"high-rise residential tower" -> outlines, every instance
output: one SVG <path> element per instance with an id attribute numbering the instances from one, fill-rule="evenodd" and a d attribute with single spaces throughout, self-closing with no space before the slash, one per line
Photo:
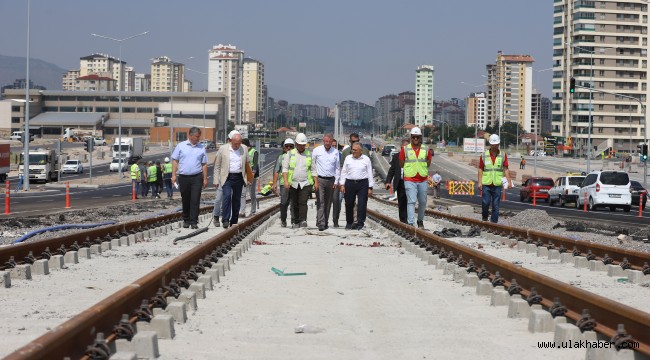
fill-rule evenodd
<path id="1" fill-rule="evenodd" d="M 242 122 L 252 124 L 262 123 L 264 120 L 264 66 L 262 62 L 249 58 L 244 58 L 243 63 L 242 100 L 243 112 Z"/>
<path id="2" fill-rule="evenodd" d="M 605 149 L 611 147 L 618 152 L 636 151 L 636 143 L 643 141 L 644 117 L 643 106 L 647 100 L 648 3 L 644 0 L 599 1 L 554 0 L 553 63 L 552 134 L 566 139 L 566 143 L 575 154 L 587 150 L 596 155 Z M 571 77 L 575 79 L 576 85 L 575 92 L 571 93 L 569 87 Z"/>
<path id="3" fill-rule="evenodd" d="M 472 127 L 478 125 L 479 129 L 485 130 L 486 124 L 487 124 L 486 117 L 486 98 L 485 93 L 474 93 L 469 96 L 467 100 L 466 111 L 466 125 Z"/>
<path id="4" fill-rule="evenodd" d="M 532 64 L 534 60 L 530 55 L 505 55 L 499 50 L 495 64 L 486 65 L 487 75 L 487 117 L 488 125 L 495 126 L 508 122 L 517 122 L 527 132 L 531 131 L 532 72 Z"/>
<path id="5" fill-rule="evenodd" d="M 241 85 L 244 51 L 237 49 L 237 46 L 219 44 L 210 49 L 208 54 L 209 58 L 208 73 L 208 92 L 221 92 L 225 94 L 228 102 L 226 117 L 231 121 L 236 122 L 237 120 L 241 121 L 241 107 L 237 107 L 242 100 L 239 89 Z"/>
<path id="6" fill-rule="evenodd" d="M 153 59 L 151 66 L 151 92 L 184 92 L 185 76 L 184 78 L 185 68 L 184 64 L 175 62 L 166 56 L 162 56 Z"/>
<path id="7" fill-rule="evenodd" d="M 416 69 L 415 100 L 415 125 L 419 127 L 433 124 L 432 118 L 433 114 L 433 102 L 434 94 L 433 96 L 434 86 L 434 67 L 430 65 L 422 65 Z"/>

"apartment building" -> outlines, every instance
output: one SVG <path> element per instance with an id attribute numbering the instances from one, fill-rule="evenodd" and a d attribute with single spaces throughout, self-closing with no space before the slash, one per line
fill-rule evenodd
<path id="1" fill-rule="evenodd" d="M 96 53 L 91 55 L 80 58 L 80 69 L 79 76 L 84 76 L 94 74 L 104 77 L 109 77 L 116 80 L 116 91 L 130 91 L 127 87 L 128 83 L 126 82 L 121 74 L 125 73 L 126 62 L 120 60 L 105 54 Z"/>
<path id="2" fill-rule="evenodd" d="M 185 92 L 185 68 L 184 64 L 172 61 L 168 56 L 162 56 L 152 59 L 151 70 L 151 92 Z"/>
<path id="3" fill-rule="evenodd" d="M 478 129 L 485 130 L 487 123 L 487 101 L 485 93 L 481 92 L 482 93 L 473 93 L 467 98 L 465 115 L 466 113 L 466 125 L 471 127 L 478 126 Z"/>
<path id="4" fill-rule="evenodd" d="M 643 140 L 645 119 L 643 107 L 647 104 L 647 87 L 648 5 L 645 0 L 599 1 L 554 0 L 553 62 L 552 135 L 564 138 L 572 153 L 578 153 L 582 150 L 598 148 L 593 154 L 597 154 L 608 146 L 619 152 L 636 151 L 636 144 Z M 575 93 L 570 92 L 569 86 L 571 77 L 576 80 Z"/>
<path id="5" fill-rule="evenodd" d="M 80 70 L 70 70 L 65 73 L 64 74 L 62 80 L 62 89 L 65 91 L 74 91 L 76 87 L 76 80 L 80 75 Z"/>
<path id="6" fill-rule="evenodd" d="M 264 66 L 262 62 L 246 57 L 243 61 L 242 99 L 243 114 L 242 123 L 254 124 L 263 123 L 264 119 Z"/>
<path id="7" fill-rule="evenodd" d="M 221 92 L 225 94 L 229 103 L 227 107 L 227 120 L 237 123 L 241 123 L 241 110 L 238 106 L 242 101 L 239 90 L 241 86 L 240 66 L 243 64 L 244 51 L 239 49 L 235 46 L 231 45 L 217 44 L 208 53 L 209 64 L 208 62 L 208 91 L 213 92 Z"/>
<path id="8" fill-rule="evenodd" d="M 431 65 L 422 65 L 416 69 L 415 96 L 415 126 L 422 127 L 432 124 L 434 91 L 434 67 Z"/>
<path id="9" fill-rule="evenodd" d="M 137 73 L 136 75 L 135 73 L 134 91 L 139 92 L 150 92 L 151 90 L 151 74 L 149 74 Z"/>
<path id="10" fill-rule="evenodd" d="M 533 70 L 532 66 L 534 59 L 529 55 L 507 55 L 498 50 L 495 64 L 486 64 L 487 78 L 487 90 L 486 94 L 487 102 L 487 120 L 489 126 L 497 126 L 509 122 L 516 122 L 527 132 L 531 132 L 532 88 Z"/>

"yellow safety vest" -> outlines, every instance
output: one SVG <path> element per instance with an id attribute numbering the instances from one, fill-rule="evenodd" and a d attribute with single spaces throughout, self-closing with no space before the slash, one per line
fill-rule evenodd
<path id="1" fill-rule="evenodd" d="M 428 150 L 426 146 L 422 145 L 420 147 L 419 155 L 416 156 L 416 154 L 411 144 L 410 144 L 405 147 L 404 175 L 405 178 L 412 178 L 419 175 L 423 177 L 428 177 L 428 167 L 427 160 Z"/>
<path id="2" fill-rule="evenodd" d="M 165 163 L 163 166 L 163 174 L 170 174 L 172 171 L 172 164 L 170 163 Z"/>
<path id="3" fill-rule="evenodd" d="M 296 160 L 297 149 L 293 149 L 287 153 L 290 156 L 288 174 L 288 182 L 290 186 L 292 182 L 293 173 L 295 169 L 297 158 Z M 306 168 L 309 185 L 313 185 L 314 183 L 311 171 L 311 166 L 312 160 L 311 155 L 309 151 L 305 149 L 304 153 L 303 153 L 306 157 Z"/>
<path id="4" fill-rule="evenodd" d="M 502 186 L 502 179 L 504 175 L 503 158 L 500 152 L 496 157 L 493 165 L 490 155 L 490 151 L 488 150 L 482 155 L 484 167 L 481 182 L 484 185 L 489 185 Z"/>
<path id="5" fill-rule="evenodd" d="M 157 177 L 157 167 L 154 165 L 153 165 L 148 168 L 148 182 L 155 182 Z"/>
<path id="6" fill-rule="evenodd" d="M 253 169 L 254 161 L 253 162 L 254 156 L 254 155 L 256 151 L 254 148 L 251 148 L 248 153 L 249 160 L 249 164 L 251 167 L 251 169 Z"/>
<path id="7" fill-rule="evenodd" d="M 140 171 L 140 169 L 137 163 L 132 165 L 130 168 L 131 178 L 133 180 L 139 180 L 141 176 Z"/>

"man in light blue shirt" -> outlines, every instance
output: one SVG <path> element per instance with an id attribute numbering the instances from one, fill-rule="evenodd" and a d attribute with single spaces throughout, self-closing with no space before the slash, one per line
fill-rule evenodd
<path id="1" fill-rule="evenodd" d="M 177 176 L 179 191 L 182 198 L 183 218 L 184 222 L 182 227 L 187 228 L 191 226 L 194 229 L 198 229 L 198 217 L 200 204 L 201 192 L 207 185 L 208 168 L 207 165 L 207 156 L 204 146 L 199 142 L 201 137 L 201 130 L 197 127 L 193 127 L 189 129 L 188 137 L 189 139 L 178 144 L 175 148 L 172 154 L 172 183 L 177 183 Z"/>

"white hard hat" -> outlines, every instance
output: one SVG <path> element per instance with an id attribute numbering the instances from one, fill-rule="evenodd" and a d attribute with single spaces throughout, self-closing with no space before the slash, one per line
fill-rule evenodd
<path id="1" fill-rule="evenodd" d="M 296 143 L 301 145 L 305 145 L 308 143 L 306 135 L 303 133 L 298 133 L 296 137 Z"/>
<path id="2" fill-rule="evenodd" d="M 168 163 L 170 161 L 169 157 L 165 157 L 164 162 Z"/>
<path id="3" fill-rule="evenodd" d="M 293 141 L 294 140 L 289 138 L 284 141 L 284 145 L 295 145 L 295 142 Z"/>
<path id="4" fill-rule="evenodd" d="M 495 134 L 491 134 L 489 138 L 489 142 L 491 145 L 495 145 L 500 143 L 500 139 L 499 135 Z"/>
<path id="5" fill-rule="evenodd" d="M 239 134 L 241 134 L 236 130 L 232 130 L 228 135 L 228 137 L 231 141 L 233 139 L 234 135 Z"/>
<path id="6" fill-rule="evenodd" d="M 410 134 L 411 135 L 422 136 L 422 133 L 419 127 L 415 127 L 411 129 Z"/>

